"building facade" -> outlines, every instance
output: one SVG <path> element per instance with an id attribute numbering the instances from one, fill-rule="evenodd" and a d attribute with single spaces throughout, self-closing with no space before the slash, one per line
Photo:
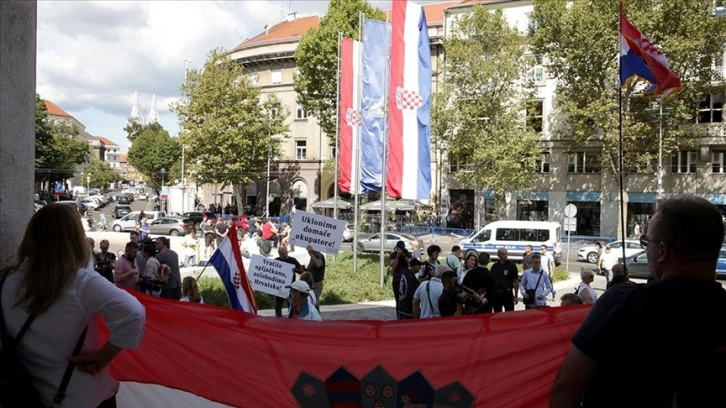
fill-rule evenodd
<path id="1" fill-rule="evenodd" d="M 314 202 L 331 197 L 334 190 L 333 147 L 312 116 L 307 114 L 297 103 L 297 96 L 293 88 L 293 77 L 296 71 L 294 57 L 298 43 L 307 30 L 318 26 L 319 20 L 317 16 L 299 18 L 293 13 L 285 21 L 268 28 L 256 37 L 245 40 L 230 52 L 230 56 L 247 70 L 253 83 L 260 87 L 263 94 L 274 93 L 291 111 L 289 138 L 282 144 L 282 156 L 274 160 L 274 177 L 269 194 L 274 198 L 270 213 L 289 213 L 293 207 L 306 210 Z M 617 236 L 620 205 L 618 175 L 600 167 L 601 143 L 594 142 L 571 152 L 564 142 L 553 137 L 549 125 L 555 116 L 554 101 L 557 92 L 555 80 L 548 76 L 544 65 L 537 65 L 528 73 L 536 84 L 536 114 L 541 120 L 540 146 L 542 150 L 541 162 L 537 173 L 533 174 L 531 190 L 507 193 L 504 218 L 563 221 L 565 205 L 574 204 L 578 207 L 575 235 Z M 698 149 L 679 152 L 671 158 L 664 158 L 663 190 L 667 194 L 696 194 L 707 198 L 726 211 L 726 131 L 723 120 L 724 86 L 719 86 L 711 95 L 706 95 L 698 108 Z M 444 152 L 437 151 L 432 154 L 433 189 L 431 202 L 444 225 L 450 208 L 456 205 L 467 206 L 475 216 L 458 224 L 451 222 L 451 227 L 472 228 L 490 221 L 494 218 L 494 194 L 485 188 L 477 190 L 456 182 L 454 173 L 458 170 L 454 163 L 449 163 Z M 431 44 L 432 67 L 434 74 L 432 89 L 437 90 L 439 67 L 444 58 L 443 41 L 455 18 L 470 12 L 478 3 L 492 10 L 501 9 L 511 25 L 526 33 L 531 24 L 532 2 L 528 0 L 504 0 L 478 1 L 464 0 L 425 5 Z M 655 173 L 628 172 L 626 176 L 626 193 L 624 199 L 629 232 L 636 221 L 645 225 L 653 212 L 658 191 Z M 266 179 L 246 187 L 246 203 L 264 205 Z M 208 185 L 204 194 L 205 202 L 219 201 L 226 194 Z M 715 67 L 723 76 L 726 56 L 721 55 L 721 64 Z"/>

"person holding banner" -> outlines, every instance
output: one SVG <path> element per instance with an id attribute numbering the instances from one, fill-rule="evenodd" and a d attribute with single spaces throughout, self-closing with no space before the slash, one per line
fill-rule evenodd
<path id="1" fill-rule="evenodd" d="M 322 298 L 321 296 L 323 288 L 323 283 L 325 272 L 325 256 L 321 252 L 314 250 L 312 246 L 309 244 L 306 248 L 310 257 L 310 261 L 306 269 L 312 274 L 314 282 L 314 292 L 318 301 L 321 302 Z"/>
<path id="2" fill-rule="evenodd" d="M 286 246 L 280 246 L 278 250 L 279 256 L 275 259 L 291 265 L 294 271 L 290 284 L 292 284 L 295 280 L 295 273 L 302 273 L 303 269 L 301 265 L 298 260 L 294 258 L 289 256 L 288 250 Z M 275 311 L 276 317 L 282 317 L 282 304 L 289 299 L 277 296 L 275 298 Z"/>

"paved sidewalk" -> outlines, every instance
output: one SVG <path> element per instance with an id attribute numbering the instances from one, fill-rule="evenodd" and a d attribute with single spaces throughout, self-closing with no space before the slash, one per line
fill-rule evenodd
<path id="1" fill-rule="evenodd" d="M 354 304 L 330 305 L 325 305 L 321 306 L 321 315 L 323 320 L 396 320 L 394 299 L 375 302 L 369 302 Z M 571 273 L 568 280 L 558 282 L 553 285 L 556 292 L 556 300 L 553 302 L 551 296 L 548 300 L 548 304 L 554 306 L 559 306 L 559 298 L 562 294 L 575 291 L 574 290 L 581 280 L 579 273 Z M 269 317 L 275 317 L 274 309 L 259 310 L 257 315 Z M 524 310 L 524 306 L 520 298 L 520 302 L 515 306 L 515 310 Z M 285 308 L 282 313 L 286 312 Z"/>

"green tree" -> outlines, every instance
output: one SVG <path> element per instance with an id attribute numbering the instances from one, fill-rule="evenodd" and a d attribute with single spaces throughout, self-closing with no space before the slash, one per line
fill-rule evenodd
<path id="1" fill-rule="evenodd" d="M 361 12 L 367 18 L 381 21 L 385 20 L 384 12 L 374 7 L 365 0 L 330 0 L 326 15 L 322 18 L 318 27 L 311 29 L 304 35 L 299 44 L 295 54 L 296 64 L 300 74 L 295 77 L 294 88 L 298 95 L 299 102 L 305 110 L 315 116 L 323 130 L 329 138 L 334 139 L 336 132 L 336 119 L 338 64 L 338 33 L 342 32 L 344 37 L 359 40 L 359 16 Z"/>
<path id="2" fill-rule="evenodd" d="M 187 79 L 181 88 L 182 99 L 171 107 L 177 113 L 182 131 L 181 139 L 185 147 L 187 171 L 200 183 L 219 183 L 232 186 L 237 199 L 241 204 L 241 188 L 258 179 L 266 169 L 268 154 L 274 157 L 279 155 L 280 137 L 285 137 L 289 127 L 284 123 L 290 113 L 272 93 L 262 100 L 259 89 L 251 85 L 241 66 L 233 61 L 221 50 L 217 49 L 210 52 L 202 71 L 190 70 L 187 74 Z"/>
<path id="3" fill-rule="evenodd" d="M 153 127 L 149 126 L 144 129 L 136 138 L 129 150 L 128 155 L 130 163 L 133 166 L 142 174 L 147 177 L 152 186 L 161 186 L 162 182 L 162 174 L 161 169 L 165 170 L 164 180 L 166 184 L 170 184 L 180 174 L 174 169 L 179 167 L 181 156 L 181 145 L 178 139 L 170 136 L 168 132 L 161 127 Z"/>
<path id="4" fill-rule="evenodd" d="M 145 125 L 134 122 L 135 123 L 128 123 L 124 129 L 127 134 L 127 139 L 133 143 L 136 139 L 143 131 L 147 129 L 151 129 L 156 132 L 164 131 L 162 125 L 156 122 Z"/>
<path id="5" fill-rule="evenodd" d="M 479 5 L 473 7 L 473 12 L 461 18 L 444 44 L 447 56 L 443 69 L 444 73 L 440 94 L 435 95 L 434 104 L 433 132 L 436 143 L 447 151 L 450 164 L 459 164 L 459 169 L 453 175 L 457 180 L 478 190 L 485 188 L 495 192 L 500 213 L 505 202 L 503 194 L 531 186 L 531 170 L 542 152 L 537 143 L 537 131 L 541 131 L 541 121 L 526 119 L 522 115 L 526 112 L 532 113 L 532 108 L 529 104 L 532 93 L 531 81 L 524 81 L 529 66 L 525 57 L 526 38 L 508 24 L 501 10 L 491 12 Z"/>
<path id="6" fill-rule="evenodd" d="M 74 139 L 78 132 L 73 126 L 63 123 L 53 123 L 49 121 L 44 100 L 36 94 L 36 132 L 35 155 L 35 181 L 41 183 L 45 183 L 50 191 L 54 182 L 63 182 L 74 176 L 77 165 L 84 162 L 88 154 L 88 143 Z"/>
<path id="7" fill-rule="evenodd" d="M 634 80 L 627 88 L 621 90 L 618 77 L 619 59 L 618 2 L 577 0 L 569 2 L 534 0 L 534 11 L 532 15 L 536 29 L 531 34 L 531 43 L 534 51 L 545 58 L 547 73 L 557 80 L 557 110 L 561 112 L 559 126 L 553 127 L 553 136 L 565 142 L 572 151 L 591 141 L 603 145 L 601 160 L 604 169 L 614 176 L 619 172 L 620 96 L 623 108 L 623 144 L 627 166 L 634 170 L 653 172 L 657 169 L 658 138 L 660 117 L 655 99 L 644 94 L 645 84 Z M 660 47 L 669 60 L 671 68 L 681 79 L 684 87 L 676 96 L 664 103 L 669 114 L 663 117 L 664 136 L 663 151 L 665 158 L 679 149 L 693 146 L 694 124 L 698 105 L 705 94 L 724 89 L 723 84 L 712 90 L 712 81 L 717 80 L 712 69 L 713 63 L 726 41 L 726 19 L 712 17 L 713 2 L 707 1 L 654 0 L 628 0 L 625 14 L 654 44 Z"/>
<path id="8" fill-rule="evenodd" d="M 84 173 L 91 176 L 90 181 L 90 188 L 106 188 L 109 184 L 120 180 L 120 177 L 116 171 L 107 163 L 95 157 L 90 160 L 90 162 L 85 166 Z"/>

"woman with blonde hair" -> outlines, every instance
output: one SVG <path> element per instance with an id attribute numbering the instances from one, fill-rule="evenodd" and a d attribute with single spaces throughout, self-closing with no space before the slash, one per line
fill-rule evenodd
<path id="1" fill-rule="evenodd" d="M 67 407 L 114 407 L 119 384 L 109 373 L 108 364 L 123 349 L 137 348 L 141 342 L 145 321 L 145 309 L 131 294 L 119 289 L 88 266 L 91 249 L 87 242 L 79 213 L 75 207 L 62 204 L 49 204 L 33 215 L 27 227 L 14 264 L 0 271 L 0 327 L 8 335 L 16 338 L 18 357 L 27 370 L 43 406 L 60 405 L 59 398 Z M 108 341 L 101 345 L 95 319 L 98 314 L 103 315 L 110 334 Z"/>
<path id="2" fill-rule="evenodd" d="M 180 301 L 184 302 L 188 302 L 205 303 L 199 289 L 197 281 L 192 276 L 188 276 L 183 279 L 182 284 L 182 297 Z"/>

